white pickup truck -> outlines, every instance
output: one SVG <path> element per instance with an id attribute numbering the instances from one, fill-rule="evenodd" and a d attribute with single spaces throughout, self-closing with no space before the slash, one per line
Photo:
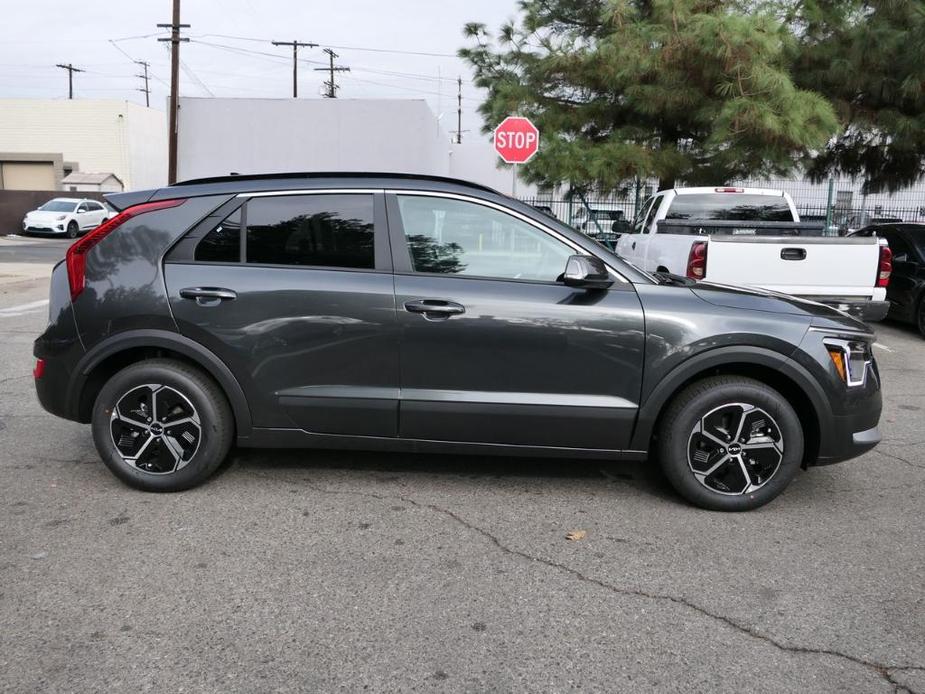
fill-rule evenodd
<path id="1" fill-rule="evenodd" d="M 881 320 L 887 314 L 886 288 L 892 268 L 890 248 L 878 238 L 823 236 L 823 225 L 801 223 L 792 199 L 783 191 L 732 187 L 695 187 L 659 191 L 644 203 L 630 232 L 622 234 L 616 244 L 616 253 L 648 272 L 666 272 L 721 284 L 759 287 L 827 304 L 868 321 Z"/>

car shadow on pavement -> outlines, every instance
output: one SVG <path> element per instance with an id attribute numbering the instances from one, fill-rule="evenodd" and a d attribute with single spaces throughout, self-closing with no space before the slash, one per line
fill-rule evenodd
<path id="1" fill-rule="evenodd" d="M 551 480 L 600 481 L 602 488 L 608 484 L 628 486 L 639 492 L 663 499 L 677 501 L 677 497 L 655 462 L 622 462 L 602 460 L 580 460 L 565 458 L 544 458 L 351 451 L 338 451 L 303 449 L 283 449 L 263 450 L 238 448 L 234 450 L 218 474 L 234 474 L 234 469 L 259 473 L 268 480 L 278 473 L 281 485 L 287 483 L 287 473 L 319 471 L 355 474 L 358 482 L 389 481 L 400 473 L 408 482 L 415 477 L 441 476 L 463 484 L 487 479 L 534 480 L 539 484 Z"/>

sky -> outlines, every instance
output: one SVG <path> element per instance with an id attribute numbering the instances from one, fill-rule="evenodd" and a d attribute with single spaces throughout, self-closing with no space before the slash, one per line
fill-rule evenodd
<path id="1" fill-rule="evenodd" d="M 494 29 L 517 14 L 516 0 L 253 0 L 181 0 L 181 22 L 192 25 L 183 33 L 192 40 L 181 45 L 180 96 L 272 98 L 291 98 L 292 83 L 292 48 L 272 45 L 271 40 L 313 42 L 320 47 L 299 49 L 299 98 L 318 98 L 328 74 L 314 69 L 328 65 L 323 48 L 330 47 L 339 55 L 335 64 L 350 67 L 350 72 L 337 72 L 338 98 L 425 98 L 447 132 L 456 129 L 456 77 L 463 76 L 463 137 L 480 136 L 481 119 L 476 110 L 483 93 L 471 83 L 471 69 L 454 54 L 466 43 L 461 30 L 466 22 L 479 21 Z M 155 25 L 171 21 L 171 0 L 0 0 L 0 98 L 67 98 L 67 72 L 54 65 L 69 63 L 86 71 L 74 75 L 75 98 L 119 98 L 143 104 L 141 69 L 133 60 L 149 61 L 151 107 L 165 110 L 169 84 L 169 44 L 156 41 L 167 33 Z"/>

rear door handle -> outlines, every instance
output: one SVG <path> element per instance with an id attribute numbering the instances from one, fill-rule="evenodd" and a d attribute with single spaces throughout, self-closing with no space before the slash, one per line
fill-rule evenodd
<path id="1" fill-rule="evenodd" d="M 180 290 L 179 294 L 181 298 L 194 300 L 201 305 L 215 305 L 223 301 L 234 300 L 237 296 L 236 292 L 229 289 L 213 287 L 188 287 Z"/>
<path id="2" fill-rule="evenodd" d="M 805 259 L 807 254 L 805 249 L 801 248 L 783 248 L 780 253 L 781 260 L 793 260 L 797 261 Z"/>
<path id="3" fill-rule="evenodd" d="M 456 315 L 465 313 L 465 307 L 458 303 L 440 299 L 422 299 L 405 302 L 404 306 L 406 311 L 413 313 L 420 313 L 424 315 L 425 319 L 432 320 L 444 320 Z"/>

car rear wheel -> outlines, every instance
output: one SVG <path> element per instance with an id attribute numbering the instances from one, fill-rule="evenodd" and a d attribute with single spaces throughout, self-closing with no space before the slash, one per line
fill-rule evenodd
<path id="1" fill-rule="evenodd" d="M 918 329 L 921 335 L 925 338 L 925 295 L 919 302 L 916 321 Z"/>
<path id="2" fill-rule="evenodd" d="M 73 239 L 77 237 L 79 232 L 79 228 L 76 222 L 70 221 L 67 226 L 66 233 L 67 237 Z"/>
<path id="3" fill-rule="evenodd" d="M 795 475 L 802 462 L 804 442 L 803 431 L 794 409 L 781 394 L 759 381 L 743 377 L 711 377 L 693 384 L 677 396 L 663 416 L 658 445 L 660 463 L 672 486 L 691 503 L 711 510 L 734 511 L 750 510 L 766 504 L 783 491 Z"/>
<path id="4" fill-rule="evenodd" d="M 94 405 L 92 423 L 94 442 L 103 461 L 118 478 L 131 486 L 148 491 L 165 492 L 180 491 L 200 484 L 214 472 L 226 457 L 233 440 L 233 416 L 225 396 L 211 378 L 194 368 L 173 360 L 155 359 L 134 364 L 115 374 L 102 388 Z"/>

